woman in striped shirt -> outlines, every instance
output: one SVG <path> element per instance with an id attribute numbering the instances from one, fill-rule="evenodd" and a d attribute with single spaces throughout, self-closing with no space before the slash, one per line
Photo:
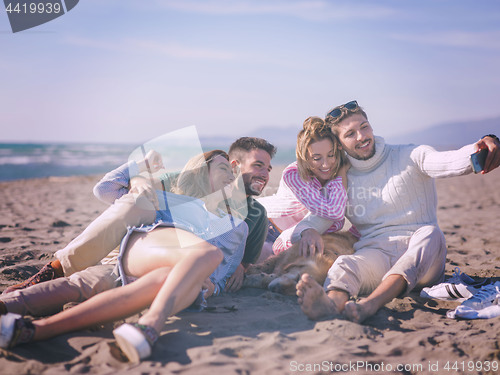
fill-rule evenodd
<path id="1" fill-rule="evenodd" d="M 269 220 L 269 234 L 266 242 L 273 242 L 272 249 L 275 254 L 287 249 L 292 245 L 291 236 L 296 225 L 309 213 L 335 221 L 326 232 L 336 232 L 344 227 L 344 215 L 347 203 L 346 184 L 346 173 L 349 166 L 347 159 L 342 151 L 339 141 L 322 119 L 318 117 L 309 117 L 304 121 L 303 128 L 298 134 L 296 152 L 297 161 L 290 164 L 283 172 L 277 193 L 271 196 L 261 198 L 257 200 L 266 208 Z M 353 228 L 351 231 L 355 236 L 358 232 Z"/>

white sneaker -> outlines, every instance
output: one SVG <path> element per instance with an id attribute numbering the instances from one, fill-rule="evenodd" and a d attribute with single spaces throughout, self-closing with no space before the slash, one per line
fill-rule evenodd
<path id="1" fill-rule="evenodd" d="M 135 324 L 129 324 L 127 323 L 122 325 L 113 331 L 113 334 L 122 352 L 126 355 L 130 362 L 137 363 L 151 355 L 152 351 L 152 347 L 159 336 L 152 327 Z"/>
<path id="2" fill-rule="evenodd" d="M 478 292 L 481 287 L 485 282 L 485 280 L 477 281 L 461 271 L 458 267 L 456 267 L 452 276 L 446 282 L 430 287 L 423 288 L 420 294 L 421 297 L 452 301 L 464 301 Z"/>
<path id="3" fill-rule="evenodd" d="M 14 334 L 15 324 L 17 319 L 21 318 L 21 315 L 12 313 L 8 313 L 0 316 L 0 348 L 7 349 L 10 345 Z"/>
<path id="4" fill-rule="evenodd" d="M 495 282 L 497 283 L 484 286 L 476 293 L 470 298 L 463 302 L 462 305 L 472 308 L 476 310 L 481 310 L 492 305 L 498 305 L 500 298 L 500 282 Z"/>

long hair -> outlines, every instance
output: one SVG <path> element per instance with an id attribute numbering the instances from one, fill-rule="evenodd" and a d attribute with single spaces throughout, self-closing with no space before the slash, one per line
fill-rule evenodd
<path id="1" fill-rule="evenodd" d="M 182 170 L 177 180 L 176 186 L 172 187 L 172 192 L 179 194 L 200 198 L 204 197 L 212 193 L 209 177 L 209 170 L 211 162 L 218 156 L 222 156 L 229 161 L 227 153 L 221 150 L 213 150 L 195 156 L 188 161 Z"/>
<path id="2" fill-rule="evenodd" d="M 311 144 L 322 140 L 327 139 L 332 142 L 334 154 L 336 159 L 334 167 L 332 171 L 332 178 L 336 176 L 341 167 L 345 161 L 345 156 L 341 149 L 339 140 L 321 117 L 311 116 L 304 121 L 303 128 L 299 133 L 297 137 L 297 145 L 296 150 L 297 166 L 300 177 L 305 181 L 309 181 L 314 175 L 310 168 L 308 161 L 308 149 Z"/>

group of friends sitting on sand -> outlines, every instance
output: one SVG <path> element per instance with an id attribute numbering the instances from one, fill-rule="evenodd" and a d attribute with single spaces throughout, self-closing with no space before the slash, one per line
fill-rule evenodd
<path id="1" fill-rule="evenodd" d="M 314 320 L 338 317 L 361 323 L 394 298 L 407 295 L 411 290 L 443 282 L 446 254 L 445 238 L 437 223 L 437 198 L 434 178 L 471 174 L 470 155 L 481 149 L 488 149 L 482 175 L 500 166 L 500 141 L 492 133 L 458 150 L 439 152 L 429 146 L 387 145 L 381 137 L 375 136 L 367 115 L 355 100 L 331 109 L 324 118 L 308 117 L 297 137 L 296 161 L 285 168 L 276 194 L 257 199 L 267 185 L 276 148 L 263 138 L 241 137 L 231 145 L 228 152 L 214 150 L 191 157 L 180 173 L 164 173 L 163 157 L 154 150 L 148 151 L 141 160 L 131 161 L 108 173 L 94 188 L 94 195 L 111 205 L 67 246 L 55 253 L 55 259 L 26 281 L 7 288 L 0 298 L 0 347 L 7 348 L 126 318 L 147 309 L 134 324 L 124 323 L 113 331 L 118 345 L 130 361 L 136 362 L 149 357 L 167 318 L 185 309 L 204 309 L 208 297 L 241 289 L 248 265 L 298 245 L 302 257 L 312 257 L 324 251 L 323 233 L 343 230 L 345 217 L 351 222 L 350 235 L 356 237 L 353 254 L 339 256 L 329 270 L 323 286 L 306 274 L 302 275 L 296 287 L 298 302 L 307 317 Z M 67 302 L 79 302 L 74 307 L 62 310 Z"/>

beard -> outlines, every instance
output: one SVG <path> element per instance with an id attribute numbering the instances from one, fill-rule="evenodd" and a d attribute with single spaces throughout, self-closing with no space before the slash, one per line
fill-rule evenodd
<path id="1" fill-rule="evenodd" d="M 243 176 L 244 185 L 246 194 L 249 196 L 257 196 L 261 194 L 266 184 L 265 182 L 262 184 L 258 184 L 254 179 L 250 177 L 246 178 Z"/>
<path id="2" fill-rule="evenodd" d="M 368 156 L 362 157 L 361 156 L 360 160 L 368 160 L 372 158 L 375 154 L 376 152 L 376 148 L 375 143 L 372 151 Z"/>
<path id="3" fill-rule="evenodd" d="M 373 144 L 373 148 L 369 155 L 365 155 L 367 156 L 357 153 L 358 152 L 350 153 L 348 151 L 348 155 L 357 160 L 365 161 L 370 159 L 375 155 L 376 151 L 376 146 L 375 141 L 376 140 L 372 139 Z"/>
<path id="4" fill-rule="evenodd" d="M 262 192 L 262 190 L 260 190 L 257 188 L 252 186 L 252 184 L 245 184 L 245 190 L 247 195 L 252 196 L 256 196 L 261 194 Z"/>

